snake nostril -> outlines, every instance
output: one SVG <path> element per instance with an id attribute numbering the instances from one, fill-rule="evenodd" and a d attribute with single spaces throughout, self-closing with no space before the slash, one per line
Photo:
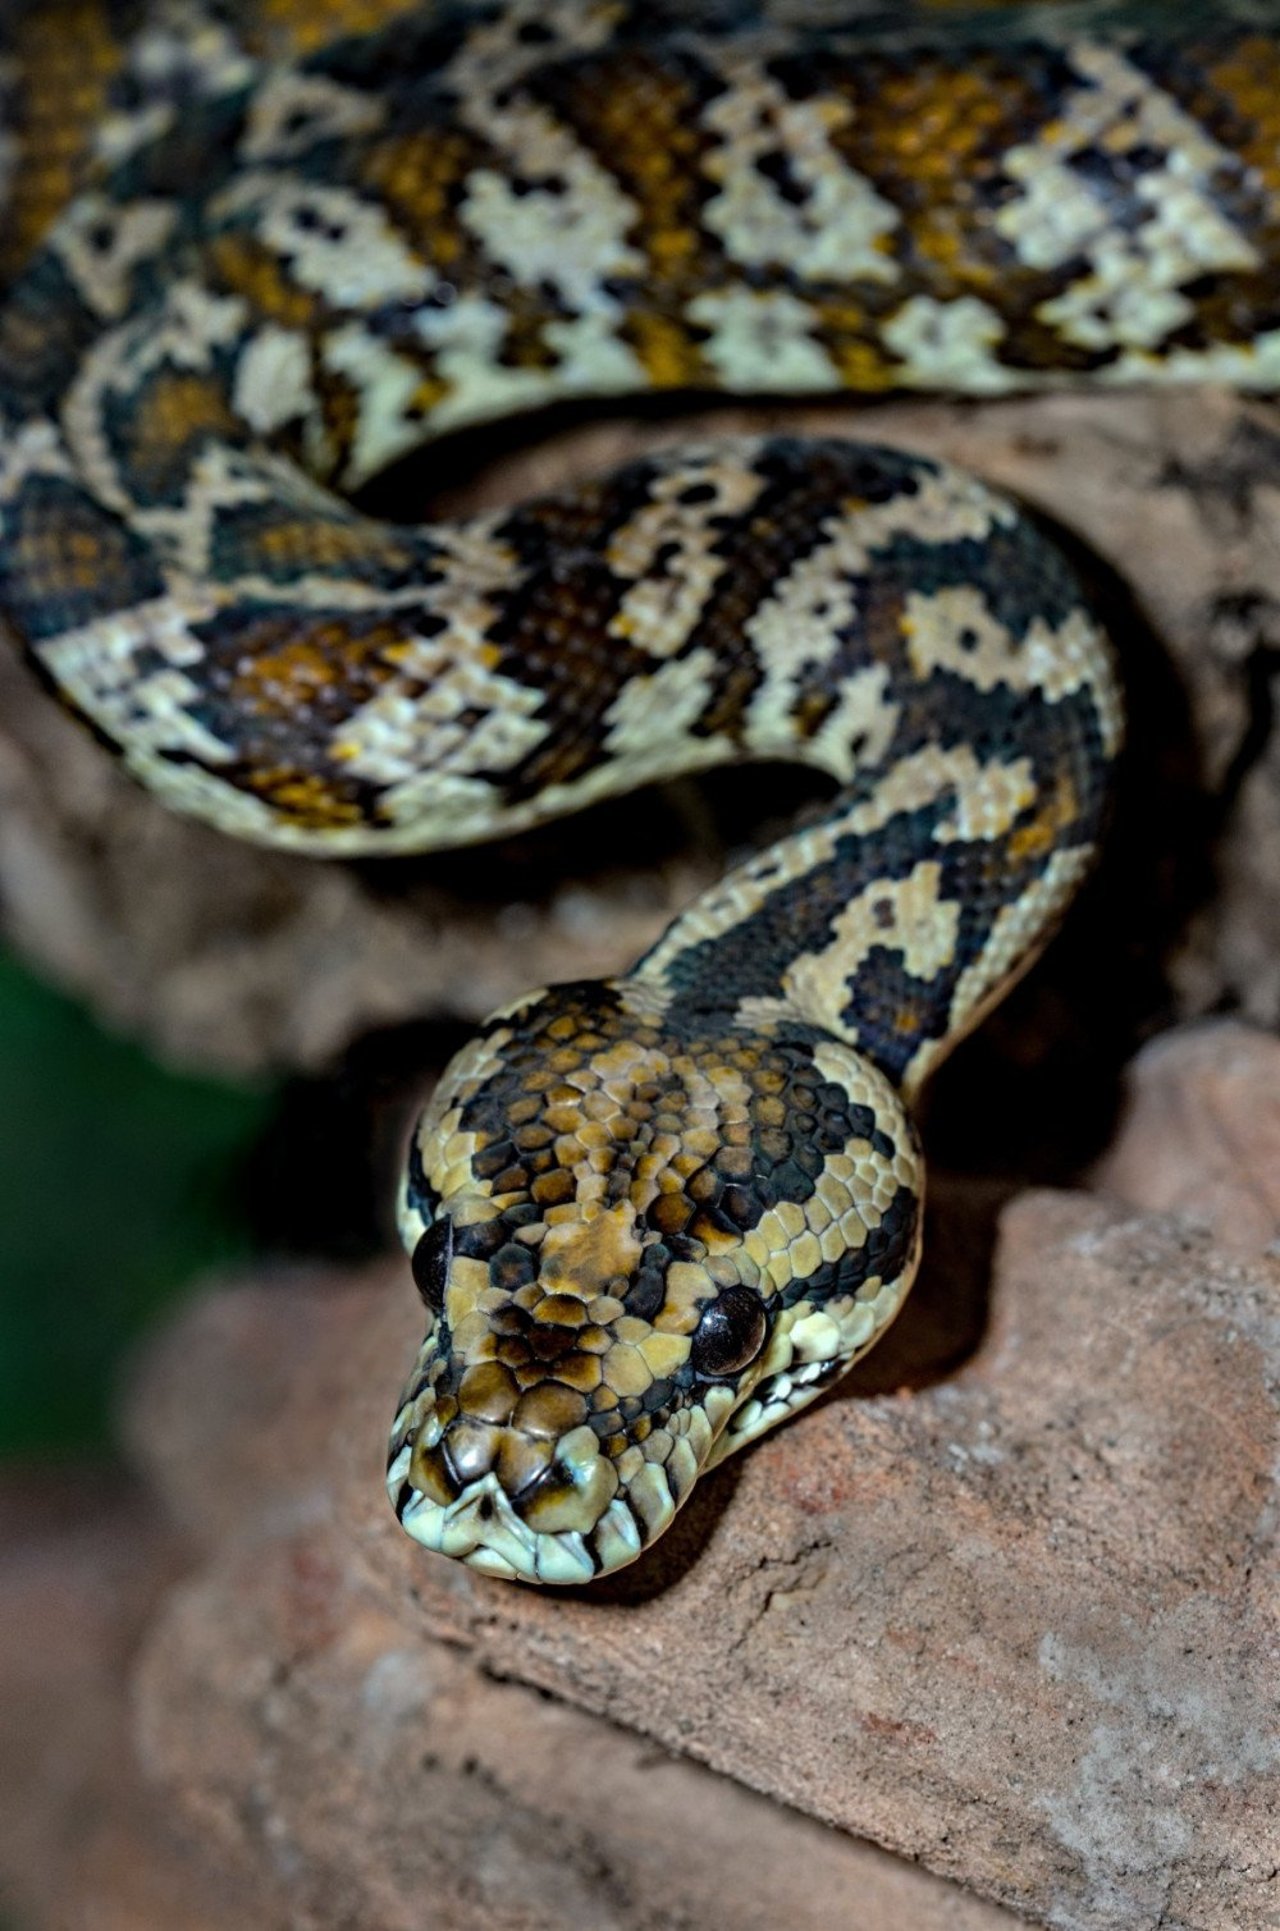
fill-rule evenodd
<path id="1" fill-rule="evenodd" d="M 505 1493 L 513 1500 L 525 1494 L 546 1478 L 554 1460 L 555 1444 L 546 1440 L 536 1440 L 512 1430 L 505 1430 L 493 1466 Z"/>
<path id="2" fill-rule="evenodd" d="M 413 1487 L 436 1504 L 446 1506 L 455 1499 L 459 1486 L 451 1464 L 442 1447 L 425 1448 L 419 1444 L 413 1450 L 410 1463 L 409 1480 Z"/>
<path id="3" fill-rule="evenodd" d="M 469 1367 L 462 1378 L 458 1391 L 459 1406 L 468 1419 L 481 1422 L 502 1423 L 509 1421 L 520 1394 L 517 1382 L 506 1366 L 496 1361 L 487 1361 Z"/>
<path id="4" fill-rule="evenodd" d="M 443 1445 L 448 1463 L 460 1485 L 465 1486 L 488 1473 L 493 1464 L 501 1439 L 498 1429 L 490 1425 L 460 1421 L 446 1435 Z"/>

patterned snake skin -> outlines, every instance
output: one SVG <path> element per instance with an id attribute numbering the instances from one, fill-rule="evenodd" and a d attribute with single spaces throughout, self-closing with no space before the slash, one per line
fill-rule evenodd
<path id="1" fill-rule="evenodd" d="M 917 18 L 875 7 L 819 32 L 734 0 L 691 11 L 617 0 L 515 0 L 425 11 L 381 0 L 193 6 L 55 0 L 11 16 L 0 62 L 0 173 L 11 289 L 0 315 L 0 614 L 48 681 L 161 797 L 240 836 L 319 854 L 392 853 L 477 841 L 661 776 L 759 756 L 807 760 L 840 781 L 835 802 L 695 903 L 625 979 L 540 991 L 490 1021 L 449 1068 L 413 1138 L 400 1213 L 429 1327 L 394 1426 L 388 1486 L 409 1535 L 496 1576 L 578 1583 L 630 1561 L 666 1526 L 702 1470 L 810 1401 L 885 1332 L 917 1266 L 922 1170 L 907 1109 L 925 1077 L 1043 946 L 1094 852 L 1122 722 L 1107 647 L 1062 556 L 1009 502 L 941 464 L 848 442 L 783 440 L 686 448 L 512 511 L 422 529 L 373 521 L 348 500 L 375 472 L 445 431 L 567 397 L 677 388 L 770 393 L 929 387 L 984 395 L 1047 382 L 1218 378 L 1268 388 L 1280 377 L 1280 19 L 1275 5 L 1003 9 Z"/>

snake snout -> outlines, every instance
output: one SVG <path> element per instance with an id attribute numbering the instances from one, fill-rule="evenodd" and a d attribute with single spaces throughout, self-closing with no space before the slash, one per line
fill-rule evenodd
<path id="1" fill-rule="evenodd" d="M 623 1480 L 618 1450 L 629 1442 L 627 1432 L 608 1433 L 583 1391 L 558 1378 L 555 1368 L 572 1364 L 564 1354 L 539 1373 L 517 1373 L 497 1358 L 482 1359 L 462 1368 L 448 1357 L 434 1388 L 420 1383 L 408 1400 L 389 1475 L 392 1498 L 404 1527 L 426 1546 L 463 1559 L 490 1573 L 539 1582 L 579 1582 L 621 1566 L 639 1554 L 645 1540 L 665 1526 L 686 1488 Z M 687 1452 L 679 1465 L 686 1484 L 694 1479 L 702 1462 Z"/>
<path id="2" fill-rule="evenodd" d="M 526 1524 L 536 1532 L 591 1532 L 616 1492 L 617 1477 L 588 1421 L 588 1405 L 582 1394 L 551 1378 L 522 1390 L 508 1368 L 494 1360 L 470 1367 L 462 1376 L 456 1395 L 443 1395 L 435 1401 L 435 1428 L 423 1432 L 411 1462 L 411 1477 L 423 1491 L 448 1506 L 475 1484 L 483 1484 L 491 1494 L 501 1494 Z M 431 1448 L 425 1445 L 432 1435 L 438 1436 Z"/>

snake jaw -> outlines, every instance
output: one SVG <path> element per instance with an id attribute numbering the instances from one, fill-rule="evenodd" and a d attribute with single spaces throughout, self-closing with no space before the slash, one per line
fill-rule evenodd
<path id="1" fill-rule="evenodd" d="M 592 1537 L 601 1553 L 594 1557 L 580 1532 L 536 1532 L 522 1519 L 493 1471 L 466 1485 L 449 1505 L 441 1505 L 413 1488 L 406 1475 L 410 1451 L 406 1448 L 388 1473 L 389 1490 L 403 1528 L 419 1545 L 462 1561 L 485 1574 L 509 1580 L 566 1585 L 587 1582 L 606 1568 L 615 1568 L 639 1554 L 642 1546 L 632 1518 L 625 1509 L 613 1508 L 597 1526 Z"/>

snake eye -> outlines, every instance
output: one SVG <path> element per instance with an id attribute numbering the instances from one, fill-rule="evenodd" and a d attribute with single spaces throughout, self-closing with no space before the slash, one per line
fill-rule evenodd
<path id="1" fill-rule="evenodd" d="M 452 1221 L 446 1216 L 441 1216 L 425 1231 L 415 1246 L 411 1261 L 411 1271 L 423 1303 L 433 1313 L 443 1313 L 444 1299 L 453 1247 Z"/>
<path id="2" fill-rule="evenodd" d="M 756 1295 L 743 1286 L 734 1285 L 726 1288 L 705 1308 L 692 1341 L 691 1359 L 694 1372 L 703 1379 L 721 1378 L 738 1373 L 756 1357 L 764 1342 L 768 1324 L 764 1309 Z"/>

